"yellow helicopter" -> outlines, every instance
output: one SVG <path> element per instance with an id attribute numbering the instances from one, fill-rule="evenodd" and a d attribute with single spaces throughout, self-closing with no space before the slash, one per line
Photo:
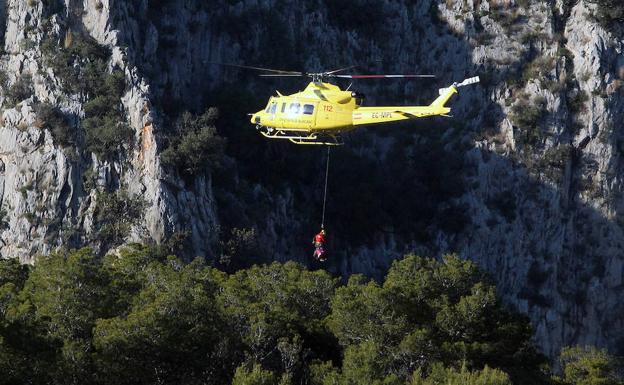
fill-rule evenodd
<path id="1" fill-rule="evenodd" d="M 265 109 L 252 114 L 250 120 L 262 135 L 268 138 L 288 140 L 297 144 L 328 145 L 343 145 L 340 134 L 353 130 L 361 126 L 439 115 L 448 116 L 451 108 L 444 106 L 460 87 L 480 82 L 478 76 L 469 78 L 439 90 L 439 95 L 429 106 L 384 106 L 362 107 L 363 95 L 348 90 L 341 90 L 338 86 L 322 81 L 326 78 L 368 79 L 375 78 L 430 78 L 434 75 L 354 75 L 337 73 L 354 67 L 349 67 L 321 73 L 308 73 L 229 64 L 236 67 L 267 71 L 259 76 L 272 77 L 309 77 L 313 79 L 303 91 L 289 95 L 283 95 L 277 91 L 277 95 L 270 98 Z"/>

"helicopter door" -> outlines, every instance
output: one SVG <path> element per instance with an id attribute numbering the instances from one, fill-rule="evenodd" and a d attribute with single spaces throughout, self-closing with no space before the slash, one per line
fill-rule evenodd
<path id="1" fill-rule="evenodd" d="M 302 115 L 304 119 L 303 119 L 308 126 L 308 128 L 314 128 L 316 124 L 316 111 L 318 106 L 318 102 L 314 102 L 310 103 L 307 103 L 303 104 L 302 111 Z"/>

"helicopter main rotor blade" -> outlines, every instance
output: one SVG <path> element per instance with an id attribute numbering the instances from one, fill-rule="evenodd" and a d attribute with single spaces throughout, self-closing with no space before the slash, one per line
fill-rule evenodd
<path id="1" fill-rule="evenodd" d="M 356 67 L 357 67 L 356 65 L 352 65 L 352 66 L 342 68 L 330 71 L 323 72 L 323 75 L 330 75 L 339 72 L 355 68 Z"/>
<path id="2" fill-rule="evenodd" d="M 434 75 L 397 75 L 391 74 L 393 75 L 331 75 L 331 77 L 347 78 L 354 79 L 363 79 L 384 78 L 433 78 L 436 76 Z"/>
<path id="3" fill-rule="evenodd" d="M 264 77 L 300 77 L 307 76 L 309 75 L 305 74 L 301 73 L 303 74 L 260 74 L 257 76 Z"/>
<path id="4" fill-rule="evenodd" d="M 235 67 L 239 68 L 256 70 L 261 71 L 271 72 L 284 75 L 300 76 L 304 75 L 304 73 L 295 71 L 289 71 L 274 69 L 265 68 L 252 66 L 240 65 L 236 64 L 222 63 L 214 63 L 212 64 L 217 64 L 225 66 Z"/>

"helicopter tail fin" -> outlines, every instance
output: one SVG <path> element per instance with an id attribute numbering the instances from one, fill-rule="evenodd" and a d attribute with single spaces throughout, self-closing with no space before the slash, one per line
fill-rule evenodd
<path id="1" fill-rule="evenodd" d="M 442 108 L 452 96 L 456 93 L 457 93 L 457 89 L 453 86 L 448 86 L 450 87 L 440 89 L 439 91 L 439 95 L 430 105 L 430 107 L 435 108 Z"/>

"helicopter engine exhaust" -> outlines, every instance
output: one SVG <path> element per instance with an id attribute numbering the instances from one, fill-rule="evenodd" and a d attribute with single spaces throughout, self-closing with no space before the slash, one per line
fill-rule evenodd
<path id="1" fill-rule="evenodd" d="M 356 92 L 352 92 L 351 96 L 353 97 L 351 98 L 355 98 L 355 102 L 357 106 L 358 106 L 362 105 L 365 98 L 365 95 L 362 93 Z"/>

